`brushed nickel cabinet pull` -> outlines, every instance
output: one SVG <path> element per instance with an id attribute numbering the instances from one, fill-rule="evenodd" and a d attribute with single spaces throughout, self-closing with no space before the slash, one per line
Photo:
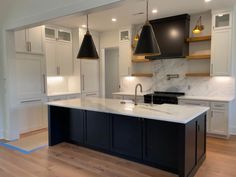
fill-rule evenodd
<path id="1" fill-rule="evenodd" d="M 47 75 L 43 74 L 43 84 L 44 94 L 46 94 L 46 76 Z"/>
<path id="2" fill-rule="evenodd" d="M 40 99 L 37 99 L 33 100 L 27 100 L 21 101 L 21 103 L 25 103 L 38 102 L 43 101 Z"/>
<path id="3" fill-rule="evenodd" d="M 82 89 L 84 92 L 85 88 L 85 77 L 86 76 L 82 75 Z"/>

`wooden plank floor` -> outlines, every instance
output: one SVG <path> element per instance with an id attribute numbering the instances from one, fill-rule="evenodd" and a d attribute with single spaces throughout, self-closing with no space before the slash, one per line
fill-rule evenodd
<path id="1" fill-rule="evenodd" d="M 49 148 L 45 148 L 29 155 L 24 155 L 20 153 L 0 147 L 0 177 L 176 177 L 176 175 L 172 174 L 150 167 L 108 155 L 84 148 L 73 145 L 62 143 L 62 144 Z M 236 177 L 236 137 L 232 137 L 229 141 L 211 138 L 208 138 L 207 147 L 207 158 L 196 175 L 196 177 Z"/>

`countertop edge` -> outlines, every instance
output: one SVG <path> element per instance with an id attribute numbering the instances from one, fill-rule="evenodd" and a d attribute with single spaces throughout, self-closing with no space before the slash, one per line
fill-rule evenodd
<path id="1" fill-rule="evenodd" d="M 188 123 L 197 117 L 208 111 L 210 109 L 209 107 L 205 107 L 205 109 L 193 116 L 183 121 L 180 120 L 178 121 L 161 118 L 155 118 L 147 116 L 143 116 L 142 114 L 142 117 L 138 115 L 134 114 L 131 114 L 119 112 L 111 111 L 100 109 L 88 107 L 81 107 L 69 105 L 62 105 L 58 104 L 51 102 L 53 103 L 48 102 L 47 105 L 49 106 L 53 106 L 67 108 L 83 110 L 88 111 L 92 111 L 104 113 L 113 114 L 119 115 L 128 116 L 139 118 L 151 119 L 152 120 L 162 121 L 175 123 L 180 124 L 186 124 Z"/>
<path id="2" fill-rule="evenodd" d="M 209 97 L 205 97 L 191 96 L 182 96 L 177 98 L 179 99 L 177 100 L 191 100 L 206 101 L 211 101 L 226 102 L 231 102 L 235 99 L 234 97 L 230 98 L 225 98 L 221 97 L 223 98 L 218 97 L 220 98 Z"/>

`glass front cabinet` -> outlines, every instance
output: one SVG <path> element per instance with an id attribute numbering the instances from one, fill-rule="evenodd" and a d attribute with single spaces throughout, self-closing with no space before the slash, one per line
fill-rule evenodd
<path id="1" fill-rule="evenodd" d="M 72 40 L 72 35 L 70 30 L 69 29 L 67 30 L 63 29 L 59 29 L 51 27 L 47 27 L 49 26 L 45 27 L 45 38 L 48 40 L 56 40 L 66 42 L 71 42 Z"/>
<path id="2" fill-rule="evenodd" d="M 213 30 L 218 30 L 231 28 L 232 26 L 232 14 L 233 16 L 232 12 L 228 11 L 230 12 L 222 12 L 218 11 L 220 12 L 213 12 Z"/>

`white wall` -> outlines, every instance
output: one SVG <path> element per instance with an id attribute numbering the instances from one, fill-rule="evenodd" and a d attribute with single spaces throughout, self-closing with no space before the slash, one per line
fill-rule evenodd
<path id="1" fill-rule="evenodd" d="M 108 31 L 100 33 L 100 47 L 101 49 L 108 48 L 118 47 L 119 45 L 119 32 L 118 30 L 114 30 L 112 31 Z"/>
<path id="2" fill-rule="evenodd" d="M 3 69 L 3 60 L 1 60 L 3 58 L 3 54 L 1 50 L 2 48 L 2 42 L 1 44 L 2 39 L 2 35 L 0 35 L 0 135 L 0 139 L 3 138 L 3 122 L 4 124 L 3 119 L 4 115 L 3 113 L 4 109 L 3 107 L 4 103 L 3 99 L 4 101 L 4 95 L 3 97 L 4 90 Z M 2 18 L 1 12 L 1 8 L 0 11 L 0 30 L 2 25 L 2 21 L 1 16 Z M 2 34 L 1 32 L 0 34 Z"/>
<path id="3" fill-rule="evenodd" d="M 7 78 L 7 72 L 8 68 L 4 65 L 8 60 L 6 56 L 6 51 L 3 49 L 5 45 L 6 39 L 5 33 L 5 29 L 12 29 L 17 27 L 21 27 L 33 24 L 41 24 L 41 22 L 62 16 L 67 15 L 78 12 L 83 12 L 87 10 L 109 4 L 110 3 L 119 2 L 119 0 L 65 0 L 49 0 L 51 1 L 45 0 L 11 0 L 12 1 L 5 0 L 1 0 L 0 13 L 0 138 L 2 138 L 1 134 L 3 126 L 3 122 L 8 122 L 8 111 L 3 111 L 4 109 L 3 105 L 5 106 L 7 105 L 3 98 L 6 94 L 4 92 L 5 85 L 4 84 L 5 80 L 4 79 L 5 75 Z M 8 127 L 8 125 L 4 128 Z M 3 71 L 6 70 L 6 72 Z"/>

